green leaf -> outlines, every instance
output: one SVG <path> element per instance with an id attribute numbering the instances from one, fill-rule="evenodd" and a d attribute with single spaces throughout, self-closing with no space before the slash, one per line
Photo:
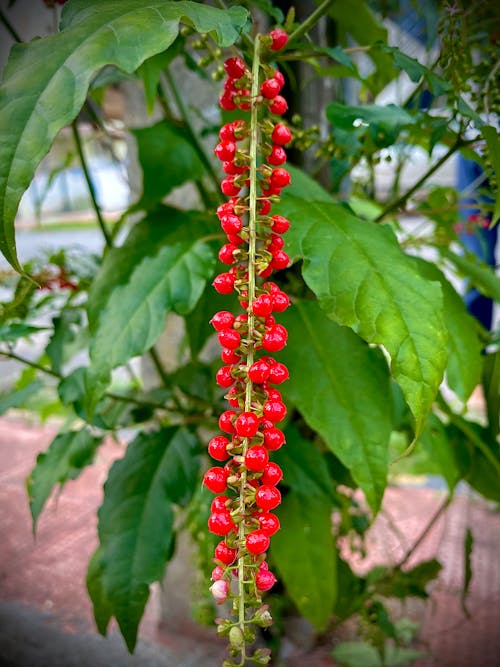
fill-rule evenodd
<path id="1" fill-rule="evenodd" d="M 313 442 L 305 439 L 294 425 L 290 423 L 285 430 L 286 440 L 286 446 L 275 452 L 273 459 L 286 471 L 286 485 L 294 491 L 331 502 L 334 500 L 334 483 L 329 473 L 327 463 Z"/>
<path id="2" fill-rule="evenodd" d="M 416 420 L 416 435 L 420 432 L 443 377 L 447 361 L 447 332 L 443 317 L 441 285 L 423 279 L 410 258 L 401 251 L 393 231 L 387 226 L 359 220 L 341 206 L 324 202 L 303 201 L 288 196 L 282 207 L 294 223 L 303 228 L 301 248 L 304 259 L 303 274 L 305 282 L 314 291 L 327 315 L 340 324 L 350 327 L 367 342 L 383 345 L 391 357 L 391 369 Z"/>
<path id="3" fill-rule="evenodd" d="M 75 341 L 76 335 L 75 328 L 81 324 L 82 318 L 82 311 L 68 308 L 64 310 L 57 316 L 53 318 L 54 332 L 46 348 L 46 352 L 52 362 L 52 367 L 56 373 L 61 373 L 63 365 L 68 359 L 68 351 L 71 345 Z"/>
<path id="4" fill-rule="evenodd" d="M 337 645 L 333 652 L 333 656 L 338 663 L 343 667 L 382 667 L 381 659 L 377 650 L 375 647 L 365 642 L 352 641 L 354 642 L 342 642 Z"/>
<path id="5" fill-rule="evenodd" d="M 169 219 L 165 219 L 162 228 L 153 232 L 143 245 L 136 245 L 153 224 L 152 219 L 147 219 L 134 228 L 124 246 L 109 252 L 89 295 L 89 321 L 93 337 L 90 347 L 91 367 L 98 370 L 111 369 L 148 350 L 156 341 L 164 329 L 167 313 L 172 311 L 182 315 L 189 313 L 195 306 L 203 291 L 207 280 L 212 274 L 214 263 L 214 253 L 208 244 L 197 240 L 196 214 L 173 212 Z"/>
<path id="6" fill-rule="evenodd" d="M 387 365 L 380 351 L 372 349 L 350 330 L 330 321 L 315 301 L 298 301 L 280 318 L 289 331 L 300 332 L 300 336 L 290 336 L 287 346 L 281 353 L 282 360 L 289 367 L 291 378 L 283 387 L 284 396 L 298 408 L 309 425 L 320 433 L 328 446 L 349 470 L 356 482 L 365 493 L 369 504 L 374 511 L 378 510 L 386 484 L 388 460 L 387 452 L 392 423 L 391 414 L 391 397 Z"/>
<path id="7" fill-rule="evenodd" d="M 248 10 L 236 6 L 223 10 L 191 1 L 145 0 L 74 0 L 64 7 L 61 24 L 62 32 L 24 44 L 14 45 L 3 73 L 3 83 L 0 89 L 0 162 L 3 166 L 0 176 L 0 249 L 15 270 L 22 271 L 17 257 L 13 222 L 21 196 L 33 177 L 36 167 L 47 153 L 56 134 L 77 116 L 83 104 L 92 78 L 96 72 L 106 65 L 113 65 L 131 74 L 148 58 L 167 49 L 177 37 L 180 20 L 192 26 L 199 32 L 212 34 L 220 46 L 229 46 L 237 39 L 247 20 Z M 36 72 L 36 77 L 26 76 L 25 72 Z"/>
<path id="8" fill-rule="evenodd" d="M 174 58 L 181 54 L 185 46 L 185 40 L 179 35 L 172 45 L 165 51 L 145 60 L 142 65 L 138 68 L 137 73 L 141 77 L 143 82 L 146 101 L 146 108 L 149 115 L 153 113 L 154 108 L 157 97 L 157 88 L 160 81 L 162 71 L 168 67 Z"/>
<path id="9" fill-rule="evenodd" d="M 137 142 L 139 160 L 143 173 L 143 193 L 141 199 L 131 208 L 134 210 L 151 208 L 176 187 L 187 181 L 200 179 L 204 173 L 204 168 L 197 153 L 190 140 L 187 131 L 180 127 L 176 127 L 166 119 L 150 127 L 132 130 Z"/>
<path id="10" fill-rule="evenodd" d="M 479 336 L 480 330 L 476 319 L 468 313 L 463 300 L 436 266 L 419 258 L 413 258 L 419 271 L 425 279 L 441 283 L 445 320 L 448 330 L 448 362 L 446 373 L 448 384 L 462 401 L 466 401 L 480 381 L 483 362 L 482 355 L 483 344 Z"/>
<path id="11" fill-rule="evenodd" d="M 500 278 L 495 274 L 494 269 L 481 260 L 475 255 L 469 252 L 464 255 L 459 255 L 446 248 L 441 248 L 442 255 L 452 262 L 462 273 L 470 279 L 471 284 L 477 288 L 482 294 L 493 299 L 500 303 Z"/>
<path id="12" fill-rule="evenodd" d="M 113 614 L 113 608 L 103 589 L 102 580 L 103 569 L 102 560 L 102 549 L 98 547 L 91 558 L 89 562 L 86 579 L 87 590 L 93 603 L 93 612 L 97 628 L 100 634 L 105 635 L 107 631 L 108 626 Z"/>
<path id="13" fill-rule="evenodd" d="M 12 323 L 6 323 L 0 324 L 0 342 L 5 343 L 10 343 L 15 342 L 21 338 L 24 338 L 43 331 L 47 331 L 47 327 L 37 327 L 21 323 L 10 322 Z"/>
<path id="14" fill-rule="evenodd" d="M 399 48 L 381 43 L 372 48 L 378 48 L 384 53 L 390 55 L 393 60 L 394 64 L 398 69 L 406 72 L 412 81 L 416 83 L 423 77 L 426 81 L 432 94 L 438 96 L 451 90 L 451 84 L 428 68 L 424 66 L 415 59 L 402 52 Z"/>
<path id="15" fill-rule="evenodd" d="M 486 403 L 486 409 L 488 417 L 488 428 L 494 440 L 500 432 L 500 349 L 493 354 L 489 354 L 485 355 L 485 360 L 483 378 L 483 384 Z"/>
<path id="16" fill-rule="evenodd" d="M 185 505 L 191 497 L 198 478 L 199 460 L 197 456 L 198 446 L 197 439 L 184 428 L 166 428 L 158 431 L 140 434 L 128 447 L 124 457 L 113 464 L 104 488 L 105 496 L 98 514 L 99 520 L 98 528 L 100 544 L 97 560 L 92 566 L 92 591 L 96 618 L 108 619 L 111 613 L 115 616 L 130 652 L 136 644 L 138 626 L 149 595 L 149 586 L 162 578 L 166 563 L 171 556 L 174 536 L 174 504 Z"/>
<path id="17" fill-rule="evenodd" d="M 448 431 L 442 422 L 435 414 L 431 413 L 423 430 L 419 440 L 419 447 L 426 453 L 427 457 L 433 468 L 437 467 L 439 474 L 443 477 L 447 484 L 451 493 L 462 476 L 461 475 L 456 463 L 453 451 L 452 445 L 448 438 Z"/>
<path id="18" fill-rule="evenodd" d="M 426 656 L 424 652 L 411 648 L 396 646 L 390 644 L 386 644 L 384 652 L 384 667 L 396 667 L 400 666 L 405 667 L 411 662 L 412 662 Z"/>
<path id="19" fill-rule="evenodd" d="M 21 389 L 13 391 L 11 389 L 8 393 L 0 394 L 0 415 L 5 414 L 9 409 L 22 407 L 28 400 L 39 392 L 44 386 L 43 380 L 36 379 Z"/>
<path id="20" fill-rule="evenodd" d="M 326 109 L 327 117 L 334 127 L 346 130 L 353 130 L 355 121 L 360 120 L 369 125 L 369 130 L 376 147 L 384 147 L 393 144 L 403 128 L 416 123 L 417 119 L 402 108 L 392 104 L 385 106 L 370 104 L 362 106 L 351 106 L 334 102 L 328 105 Z"/>
<path id="21" fill-rule="evenodd" d="M 208 339 L 215 333 L 210 321 L 216 311 L 227 310 L 232 311 L 235 307 L 235 295 L 223 295 L 216 293 L 211 284 L 207 284 L 203 293 L 192 312 L 185 316 L 186 329 L 191 353 L 191 357 L 194 362 L 198 356 Z"/>
<path id="22" fill-rule="evenodd" d="M 472 554 L 474 542 L 473 534 L 469 527 L 468 527 L 465 535 L 463 547 L 464 557 L 464 579 L 461 594 L 461 605 L 467 617 L 471 618 L 466 606 L 466 601 L 469 588 L 472 578 Z"/>
<path id="23" fill-rule="evenodd" d="M 58 434 L 45 452 L 38 454 L 35 467 L 27 481 L 27 485 L 34 530 L 39 516 L 55 485 L 59 484 L 63 485 L 69 480 L 76 479 L 85 467 L 92 463 L 97 449 L 102 440 L 102 436 L 98 437 L 94 436 L 89 429 L 85 428 L 78 431 L 65 431 Z"/>
<path id="24" fill-rule="evenodd" d="M 332 613 L 337 593 L 336 551 L 331 528 L 331 504 L 312 496 L 302 495 L 292 491 L 284 499 L 277 513 L 280 517 L 281 529 L 272 539 L 272 558 L 289 594 L 300 613 L 320 631 L 325 628 Z"/>
<path id="25" fill-rule="evenodd" d="M 378 594 L 390 598 L 398 598 L 403 599 L 407 597 L 414 597 L 427 598 L 428 594 L 425 587 L 438 576 L 442 566 L 435 558 L 431 560 L 420 563 L 410 570 L 403 571 L 400 569 L 391 570 L 385 567 L 376 567 L 366 576 L 368 585 L 371 585 Z"/>
<path id="26" fill-rule="evenodd" d="M 498 449 L 498 444 L 491 439 L 489 431 L 475 422 L 470 422 L 458 416 L 453 416 L 452 422 L 449 427 L 449 439 L 453 441 L 455 457 L 463 479 L 474 489 L 487 498 L 500 503 L 500 457 Z"/>
<path id="27" fill-rule="evenodd" d="M 493 127 L 485 125 L 481 128 L 481 132 L 486 142 L 488 149 L 488 155 L 491 161 L 496 180 L 496 192 L 495 205 L 491 223 L 494 225 L 500 217 L 500 145 L 500 139 L 497 130 Z"/>

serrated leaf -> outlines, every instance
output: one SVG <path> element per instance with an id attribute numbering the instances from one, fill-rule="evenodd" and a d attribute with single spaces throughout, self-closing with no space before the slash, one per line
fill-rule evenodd
<path id="1" fill-rule="evenodd" d="M 98 514 L 99 519 L 98 530 L 100 543 L 98 564 L 93 571 L 93 602 L 97 607 L 96 616 L 109 617 L 109 611 L 115 616 L 130 652 L 136 644 L 138 626 L 149 595 L 149 585 L 162 578 L 166 563 L 172 555 L 174 504 L 186 504 L 193 492 L 198 478 L 199 460 L 197 456 L 198 444 L 196 438 L 184 428 L 166 428 L 158 431 L 140 434 L 128 447 L 124 457 L 113 464 L 104 488 L 105 496 Z M 106 608 L 101 608 L 104 599 Z"/>
<path id="2" fill-rule="evenodd" d="M 148 58 L 167 49 L 176 38 L 181 20 L 193 26 L 199 32 L 212 34 L 220 46 L 229 46 L 237 39 L 247 20 L 247 10 L 236 6 L 223 10 L 187 0 L 173 2 L 166 0 L 111 0 L 104 3 L 100 0 L 74 0 L 63 8 L 61 32 L 26 44 L 14 45 L 3 73 L 3 83 L 0 89 L 0 162 L 3 166 L 0 177 L 0 217 L 1 221 L 0 250 L 16 270 L 22 270 L 17 257 L 13 222 L 21 196 L 33 177 L 36 167 L 48 151 L 57 133 L 77 116 L 83 104 L 93 75 L 104 66 L 113 65 L 131 74 Z M 26 76 L 25 72 L 36 72 L 36 77 Z"/>
<path id="3" fill-rule="evenodd" d="M 153 126 L 132 130 L 138 144 L 138 155 L 143 174 L 143 193 L 139 201 L 133 206 L 133 210 L 152 208 L 156 204 L 172 190 L 187 181 L 200 179 L 204 173 L 204 168 L 187 132 L 183 128 L 174 126 L 167 120 L 163 120 Z"/>
<path id="4" fill-rule="evenodd" d="M 36 379 L 20 389 L 13 391 L 12 390 L 6 393 L 0 394 L 0 415 L 5 414 L 9 409 L 22 407 L 29 399 L 35 395 L 45 386 L 41 379 Z"/>
<path id="5" fill-rule="evenodd" d="M 416 420 L 416 435 L 420 432 L 443 377 L 447 361 L 447 332 L 443 317 L 442 292 L 439 284 L 425 280 L 416 269 L 411 259 L 402 252 L 392 231 L 388 226 L 359 220 L 343 207 L 325 202 L 303 201 L 295 197 L 283 199 L 281 210 L 301 228 L 302 238 L 300 242 L 301 254 L 304 259 L 303 274 L 305 282 L 314 291 L 327 315 L 342 325 L 350 327 L 367 342 L 384 345 L 391 358 L 391 369 Z"/>
<path id="6" fill-rule="evenodd" d="M 334 498 L 334 482 L 330 476 L 326 461 L 314 444 L 303 437 L 294 425 L 290 423 L 285 429 L 286 441 L 286 446 L 275 452 L 273 458 L 286 472 L 286 485 L 293 490 L 331 502 Z"/>
<path id="7" fill-rule="evenodd" d="M 102 440 L 102 436 L 96 437 L 87 427 L 77 431 L 67 431 L 59 433 L 51 443 L 46 451 L 38 455 L 35 467 L 27 481 L 27 485 L 34 530 L 39 516 L 54 487 L 58 484 L 64 485 L 68 480 L 76 479 L 85 467 L 92 463 L 97 448 Z"/>
<path id="8" fill-rule="evenodd" d="M 297 407 L 309 425 L 320 433 L 328 446 L 346 467 L 365 494 L 368 502 L 374 511 L 378 510 L 386 484 L 389 439 L 392 426 L 391 411 L 391 394 L 387 364 L 380 351 L 371 348 L 346 327 L 341 327 L 327 317 L 315 301 L 298 301 L 280 318 L 290 332 L 300 332 L 299 336 L 290 336 L 286 348 L 279 354 L 290 371 L 291 379 L 283 385 L 283 395 Z"/>
<path id="9" fill-rule="evenodd" d="M 331 516 L 331 505 L 317 498 L 292 491 L 284 498 L 278 512 L 282 529 L 272 538 L 272 558 L 289 594 L 300 613 L 320 631 L 325 628 L 332 613 L 337 593 L 336 549 L 332 535 Z"/>
<path id="10" fill-rule="evenodd" d="M 7 343 L 15 342 L 21 338 L 24 338 L 47 330 L 47 327 L 38 327 L 20 323 L 10 322 L 12 323 L 6 323 L 0 324 L 0 342 Z"/>
<path id="11" fill-rule="evenodd" d="M 89 296 L 89 320 L 93 337 L 90 347 L 91 366 L 96 369 L 111 369 L 148 350 L 156 341 L 164 329 L 167 314 L 172 311 L 182 315 L 189 313 L 195 306 L 204 289 L 207 279 L 211 276 L 215 262 L 214 253 L 208 244 L 197 240 L 193 217 L 179 212 L 167 221 L 162 231 L 150 238 L 144 246 L 138 248 L 133 246 L 144 230 L 133 230 L 124 246 L 109 253 L 98 276 Z M 99 292 L 99 285 L 106 284 L 103 290 Z M 144 226 L 150 230 L 149 220 Z"/>
<path id="12" fill-rule="evenodd" d="M 414 258 L 420 272 L 426 279 L 441 283 L 445 320 L 448 330 L 448 364 L 446 370 L 447 381 L 449 385 L 462 401 L 466 401 L 480 381 L 483 363 L 482 350 L 484 346 L 479 336 L 480 330 L 476 319 L 468 313 L 463 300 L 436 266 L 420 258 Z"/>
<path id="13" fill-rule="evenodd" d="M 500 303 L 500 278 L 495 274 L 494 269 L 481 260 L 475 255 L 469 252 L 464 255 L 459 255 L 445 248 L 441 248 L 441 253 L 459 269 L 459 271 L 469 278 L 472 285 L 476 287 L 482 294 L 493 299 Z"/>

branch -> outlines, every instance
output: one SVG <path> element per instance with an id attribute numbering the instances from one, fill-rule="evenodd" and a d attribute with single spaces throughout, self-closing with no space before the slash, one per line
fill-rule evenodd
<path id="1" fill-rule="evenodd" d="M 0 10 L 0 22 L 11 36 L 14 41 L 18 43 L 22 43 L 23 41 L 20 36 L 10 22 L 1 9 Z"/>
<path id="2" fill-rule="evenodd" d="M 297 29 L 290 34 L 288 44 L 292 43 L 307 33 L 319 20 L 328 10 L 333 3 L 333 0 L 326 0 L 320 5 L 319 5 L 315 11 L 311 13 L 309 17 L 305 19 Z"/>

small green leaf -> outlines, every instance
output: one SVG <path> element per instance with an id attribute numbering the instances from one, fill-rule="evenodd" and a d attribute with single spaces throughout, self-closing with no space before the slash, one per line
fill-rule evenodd
<path id="1" fill-rule="evenodd" d="M 334 102 L 328 105 L 326 111 L 327 117 L 333 126 L 345 130 L 353 130 L 355 121 L 362 121 L 368 124 L 370 133 L 376 146 L 381 147 L 388 146 L 394 143 L 402 129 L 417 122 L 417 117 L 409 114 L 406 110 L 393 104 L 385 106 L 370 104 L 362 106 L 351 106 Z"/>
<path id="2" fill-rule="evenodd" d="M 204 173 L 204 168 L 197 153 L 190 140 L 187 131 L 180 127 L 176 127 L 167 120 L 163 120 L 153 126 L 132 130 L 138 144 L 138 155 L 143 174 L 143 193 L 141 198 L 132 208 L 134 210 L 151 208 L 165 197 L 171 190 L 187 181 L 200 179 Z"/>
<path id="3" fill-rule="evenodd" d="M 57 316 L 53 318 L 54 332 L 46 348 L 46 352 L 50 359 L 55 372 L 61 373 L 63 365 L 68 359 L 68 351 L 72 343 L 75 341 L 76 333 L 75 329 L 81 324 L 82 318 L 82 311 L 74 309 L 65 309 Z"/>
<path id="4" fill-rule="evenodd" d="M 485 125 L 481 128 L 481 132 L 487 144 L 488 150 L 488 155 L 491 161 L 497 184 L 496 191 L 495 205 L 491 223 L 494 226 L 500 217 L 500 146 L 500 139 L 497 130 L 493 127 Z"/>
<path id="5" fill-rule="evenodd" d="M 177 37 L 181 20 L 203 33 L 210 33 L 221 46 L 229 46 L 237 39 L 247 20 L 248 11 L 239 5 L 222 10 L 198 2 L 158 0 L 124 0 L 103 2 L 99 0 L 73 0 L 63 8 L 60 33 L 14 46 L 3 72 L 3 82 L 0 88 L 0 162 L 3 166 L 0 175 L 0 250 L 16 270 L 22 270 L 17 257 L 13 222 L 21 196 L 33 177 L 36 167 L 47 153 L 57 133 L 77 116 L 85 100 L 90 83 L 95 73 L 108 64 L 131 74 L 148 58 L 167 49 Z M 36 77 L 26 76 L 25 72 L 36 72 Z"/>
<path id="6" fill-rule="evenodd" d="M 331 516 L 331 505 L 323 500 L 291 491 L 284 499 L 278 512 L 281 523 L 281 529 L 272 539 L 272 558 L 289 594 L 300 613 L 320 631 L 325 628 L 332 613 L 337 594 L 336 549 L 332 535 Z"/>
<path id="7" fill-rule="evenodd" d="M 7 343 L 15 342 L 21 338 L 25 338 L 43 331 L 47 331 L 47 327 L 37 327 L 21 323 L 10 322 L 12 323 L 6 323 L 0 324 L 0 342 Z"/>
<path id="8" fill-rule="evenodd" d="M 144 61 L 137 71 L 137 73 L 142 79 L 145 93 L 147 114 L 152 115 L 157 97 L 157 90 L 160 80 L 162 71 L 166 69 L 175 58 L 182 52 L 185 47 L 185 40 L 179 35 L 169 49 L 150 58 Z"/>
<path id="9" fill-rule="evenodd" d="M 290 371 L 291 378 L 283 387 L 284 396 L 298 408 L 309 425 L 320 433 L 328 446 L 347 468 L 366 495 L 369 504 L 374 511 L 378 510 L 386 484 L 388 460 L 387 452 L 392 423 L 391 416 L 391 398 L 387 365 L 380 351 L 372 349 L 350 330 L 330 321 L 315 301 L 297 301 L 282 317 L 283 324 L 291 331 L 301 331 L 300 337 L 290 337 L 287 346 L 280 354 Z"/>
<path id="10" fill-rule="evenodd" d="M 104 629 L 111 613 L 115 617 L 131 652 L 136 644 L 138 626 L 149 595 L 149 585 L 162 578 L 166 563 L 171 556 L 174 536 L 174 504 L 185 505 L 193 493 L 198 477 L 199 464 L 197 439 L 185 429 L 173 427 L 138 435 L 128 446 L 124 457 L 113 464 L 104 488 L 104 500 L 98 514 L 98 529 L 100 544 L 98 562 L 93 565 L 90 592 L 96 608 L 96 618 L 101 618 Z"/>
<path id="11" fill-rule="evenodd" d="M 469 252 L 464 255 L 459 255 L 446 248 L 442 248 L 441 252 L 444 257 L 450 261 L 466 276 L 470 279 L 471 284 L 477 288 L 484 295 L 493 299 L 500 303 L 500 278 L 495 273 L 494 269 L 482 261 L 475 255 Z"/>
<path id="12" fill-rule="evenodd" d="M 29 399 L 35 395 L 45 386 L 41 379 L 36 379 L 19 390 L 11 391 L 0 395 L 0 415 L 5 414 L 9 409 L 22 407 Z"/>
<path id="13" fill-rule="evenodd" d="M 338 663 L 343 667 L 382 667 L 381 659 L 376 648 L 368 643 L 354 641 L 356 642 L 342 642 L 337 645 L 333 652 L 333 656 Z"/>
<path id="14" fill-rule="evenodd" d="M 85 467 L 92 463 L 97 448 L 102 440 L 102 436 L 98 437 L 94 436 L 89 429 L 84 428 L 78 431 L 64 431 L 58 434 L 49 446 L 46 452 L 40 453 L 37 458 L 36 465 L 27 481 L 27 485 L 34 530 L 39 516 L 55 485 L 59 484 L 63 485 L 69 480 L 76 479 Z"/>

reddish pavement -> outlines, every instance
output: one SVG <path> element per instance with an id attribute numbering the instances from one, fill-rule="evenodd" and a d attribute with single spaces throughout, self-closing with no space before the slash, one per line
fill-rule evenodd
<path id="1" fill-rule="evenodd" d="M 52 427 L 33 425 L 19 419 L 5 417 L 0 419 L 0 522 L 3 538 L 0 544 L 0 607 L 6 610 L 22 608 L 40 614 L 43 622 L 63 633 L 75 634 L 90 639 L 96 635 L 85 585 L 86 564 L 96 545 L 96 510 L 102 498 L 102 486 L 111 462 L 123 454 L 123 447 L 110 441 L 100 449 L 96 463 L 84 471 L 78 480 L 69 482 L 57 498 L 52 498 L 39 521 L 36 542 L 33 538 L 24 482 L 33 466 L 38 452 L 43 451 L 56 433 Z M 439 520 L 413 555 L 409 565 L 435 557 L 444 564 L 440 578 L 433 586 L 429 604 L 411 603 L 396 610 L 421 622 L 420 648 L 429 651 L 430 657 L 413 664 L 421 667 L 498 667 L 500 663 L 500 515 L 485 503 L 461 494 Z M 126 653 L 122 659 L 104 661 L 101 665 L 152 665 L 206 667 L 219 665 L 225 649 L 212 629 L 198 628 L 182 613 L 178 619 L 170 609 L 168 627 L 159 624 L 158 590 L 154 589 L 140 632 L 142 640 L 163 650 L 158 662 L 144 658 L 129 663 Z M 384 508 L 370 534 L 369 560 L 354 563 L 361 572 L 376 563 L 393 563 L 402 557 L 401 534 L 411 546 L 443 499 L 441 494 L 431 489 L 392 488 L 388 491 Z M 324 667 L 334 664 L 330 657 L 332 641 L 310 652 L 289 642 L 281 664 L 290 667 Z M 463 537 L 468 525 L 474 534 L 473 573 L 467 604 L 471 617 L 467 619 L 461 607 L 460 596 L 463 574 Z M 2 647 L 0 643 L 0 665 L 11 667 L 34 663 L 2 660 Z M 75 663 L 63 659 L 39 664 L 69 666 Z M 78 650 L 85 652 L 85 642 Z"/>

